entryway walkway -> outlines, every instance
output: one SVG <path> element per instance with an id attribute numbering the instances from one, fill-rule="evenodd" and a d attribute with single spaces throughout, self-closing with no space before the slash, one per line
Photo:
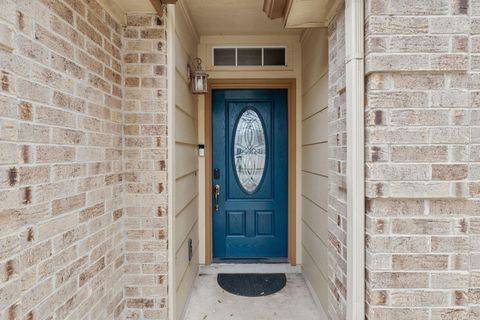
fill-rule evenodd
<path id="1" fill-rule="evenodd" d="M 184 320 L 297 320 L 323 320 L 327 318 L 319 311 L 311 295 L 303 276 L 299 273 L 287 273 L 287 285 L 280 291 L 272 295 L 254 298 L 237 296 L 224 291 L 217 283 L 217 275 L 211 274 L 200 274 L 195 283 L 191 297 L 185 313 Z"/>

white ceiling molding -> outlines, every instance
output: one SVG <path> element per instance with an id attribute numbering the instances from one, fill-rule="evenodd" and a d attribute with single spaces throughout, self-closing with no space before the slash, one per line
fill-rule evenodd
<path id="1" fill-rule="evenodd" d="M 337 8 L 344 0 L 289 0 L 285 11 L 284 22 L 285 28 L 304 28 L 327 27 L 332 16 L 336 11 Z"/>

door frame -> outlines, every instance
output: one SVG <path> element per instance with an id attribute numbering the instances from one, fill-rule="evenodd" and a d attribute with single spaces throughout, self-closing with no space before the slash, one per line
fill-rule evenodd
<path id="1" fill-rule="evenodd" d="M 212 90 L 217 89 L 286 89 L 288 93 L 288 260 L 292 266 L 296 265 L 296 177 L 296 79 L 263 79 L 208 79 L 208 91 L 205 96 L 205 264 L 210 265 L 213 259 L 212 214 L 212 126 Z"/>

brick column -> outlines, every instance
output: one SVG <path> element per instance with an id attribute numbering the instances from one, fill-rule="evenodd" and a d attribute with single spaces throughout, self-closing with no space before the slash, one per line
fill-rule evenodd
<path id="1" fill-rule="evenodd" d="M 341 7 L 336 17 L 330 25 L 328 38 L 329 54 L 328 99 L 328 157 L 329 192 L 328 201 L 328 212 L 329 218 L 328 222 L 329 252 L 328 260 L 329 274 L 329 307 L 327 312 L 330 319 L 346 319 L 347 281 L 347 202 L 346 177 L 347 144 L 346 123 L 346 76 L 345 53 L 345 8 Z"/>
<path id="2" fill-rule="evenodd" d="M 122 29 L 120 24 L 94 0 L 0 0 L 0 319 L 111 319 L 121 317 L 124 308 L 123 291 L 124 236 L 122 218 L 123 207 L 122 194 L 122 70 L 120 57 Z"/>
<path id="3" fill-rule="evenodd" d="M 127 26 L 124 33 L 125 39 L 125 51 L 123 59 L 125 64 L 124 139 L 125 201 L 126 255 L 125 277 L 126 313 L 127 319 L 167 319 L 167 273 L 168 267 L 167 252 L 167 145 L 166 48 L 165 16 L 138 14 L 128 14 L 127 19 Z"/>
<path id="4" fill-rule="evenodd" d="M 366 122 L 367 264 L 367 314 L 369 319 L 468 319 L 475 319 L 479 317 L 477 288 L 480 284 L 477 278 L 479 242 L 477 225 L 480 220 L 479 182 L 480 178 L 479 111 L 480 65 L 479 28 L 480 3 L 475 0 L 367 0 L 366 5 Z"/>

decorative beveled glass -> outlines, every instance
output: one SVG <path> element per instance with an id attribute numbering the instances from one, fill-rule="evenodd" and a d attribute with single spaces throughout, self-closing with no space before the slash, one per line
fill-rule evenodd
<path id="1" fill-rule="evenodd" d="M 266 153 L 265 130 L 259 115 L 257 112 L 250 108 L 244 111 L 239 117 L 234 135 L 234 155 L 235 171 L 241 186 L 248 193 L 254 193 L 257 189 L 261 182 L 265 168 L 266 160 Z"/>

